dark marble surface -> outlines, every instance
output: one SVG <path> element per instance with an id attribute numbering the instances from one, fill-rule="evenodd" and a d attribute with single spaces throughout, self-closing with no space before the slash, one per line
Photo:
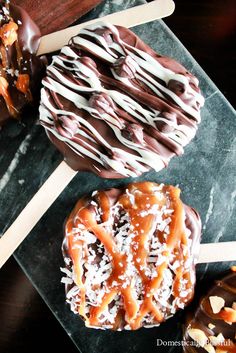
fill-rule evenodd
<path id="1" fill-rule="evenodd" d="M 206 99 L 205 106 L 202 111 L 202 120 L 197 135 L 193 141 L 185 150 L 185 154 L 181 157 L 172 159 L 168 168 L 159 173 L 151 172 L 138 179 L 143 179 L 175 184 L 179 184 L 182 191 L 182 199 L 188 204 L 196 208 L 201 215 L 203 223 L 202 242 L 213 242 L 235 240 L 235 166 L 235 112 L 215 86 L 173 34 L 162 21 L 150 23 L 133 29 L 140 37 L 161 54 L 172 56 L 183 64 L 200 79 L 200 86 Z M 62 224 L 78 198 L 89 191 L 106 187 L 123 185 L 133 179 L 111 180 L 104 180 L 87 173 L 79 173 L 48 211 L 16 252 L 15 257 L 58 319 L 81 352 L 92 353 L 125 352 L 129 353 L 162 352 L 181 352 L 181 347 L 156 347 L 156 340 L 180 340 L 184 313 L 179 313 L 158 328 L 144 329 L 134 332 L 122 332 L 98 331 L 85 328 L 82 321 L 73 314 L 65 304 L 64 289 L 60 281 L 61 275 L 59 267 L 64 265 L 60 250 L 62 238 Z M 60 162 L 61 156 L 48 141 L 42 128 L 34 123 L 38 112 L 31 113 L 30 118 L 26 116 L 21 124 L 11 124 L 5 127 L 0 136 L 0 210 L 0 228 L 2 232 L 8 227 L 34 193 Z M 205 283 L 229 267 L 230 263 L 217 263 L 209 265 L 201 265 L 197 267 L 198 283 L 196 290 L 198 295 Z M 93 17 L 117 11 L 125 6 L 123 1 L 108 1 L 89 15 Z M 126 1 L 127 8 L 143 1 Z"/>

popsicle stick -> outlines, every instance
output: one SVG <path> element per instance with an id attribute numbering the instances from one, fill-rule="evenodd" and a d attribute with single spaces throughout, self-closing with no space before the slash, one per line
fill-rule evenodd
<path id="1" fill-rule="evenodd" d="M 200 247 L 200 252 L 198 260 L 198 263 L 209 263 L 216 262 L 235 261 L 236 263 L 236 241 L 232 241 L 230 242 L 225 242 L 213 243 L 201 244 Z"/>
<path id="2" fill-rule="evenodd" d="M 171 0 L 156 0 L 149 3 L 137 6 L 132 8 L 108 15 L 104 17 L 93 20 L 49 34 L 42 37 L 41 40 L 37 55 L 40 55 L 48 53 L 53 52 L 60 49 L 67 44 L 71 37 L 77 35 L 80 29 L 87 25 L 95 23 L 101 21 L 109 22 L 116 25 L 121 25 L 125 27 L 131 27 L 152 21 L 158 19 L 166 17 L 172 14 L 174 10 L 175 6 L 174 2 Z"/>
<path id="3" fill-rule="evenodd" d="M 30 232 L 40 219 L 42 216 L 56 199 L 73 178 L 77 172 L 73 170 L 63 161 L 54 171 L 41 187 L 22 211 L 18 217 L 3 235 L 0 239 L 0 269 L 7 260 L 17 248 L 20 244 Z"/>

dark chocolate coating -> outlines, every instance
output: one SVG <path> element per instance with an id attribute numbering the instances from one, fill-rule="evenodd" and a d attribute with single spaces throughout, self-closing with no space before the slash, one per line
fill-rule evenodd
<path id="1" fill-rule="evenodd" d="M 19 45 L 22 56 L 21 67 L 19 67 L 17 60 L 17 52 L 15 43 L 6 49 L 8 65 L 7 69 L 17 70 L 23 74 L 28 74 L 30 78 L 29 88 L 33 99 L 38 95 L 40 82 L 44 69 L 43 61 L 39 59 L 36 55 L 40 40 L 40 30 L 29 16 L 25 10 L 18 6 L 10 5 L 10 14 L 5 16 L 2 21 L 0 21 L 1 26 L 6 23 L 12 20 L 18 25 L 17 36 L 18 45 Z M 6 78 L 9 85 L 8 90 L 14 106 L 17 112 L 17 115 L 19 115 L 23 107 L 31 101 L 26 95 L 18 90 L 15 86 L 15 82 L 17 77 L 6 72 Z M 13 118 L 9 112 L 2 96 L 0 94 L 0 126 L 4 124 L 9 118 Z M 0 1 L 0 8 L 3 9 L 6 1 Z M 0 66 L 3 64 L 0 58 Z M 1 40 L 0 43 L 2 46 Z"/>
<path id="2" fill-rule="evenodd" d="M 189 335 L 188 330 L 192 328 L 199 329 L 205 333 L 207 337 L 212 336 L 216 336 L 220 334 L 224 336 L 225 340 L 231 340 L 234 344 L 234 350 L 229 350 L 229 352 L 236 352 L 236 342 L 235 338 L 236 330 L 236 323 L 230 323 L 226 322 L 216 314 L 213 313 L 209 300 L 209 297 L 213 296 L 222 297 L 225 301 L 225 307 L 232 307 L 233 303 L 236 302 L 236 272 L 231 271 L 231 272 L 221 279 L 216 281 L 214 286 L 210 290 L 201 300 L 196 311 L 193 314 L 188 321 L 184 333 L 184 341 L 187 343 L 184 346 L 184 352 L 189 353 L 200 353 L 206 351 L 202 348 L 191 345 L 193 341 Z M 215 326 L 213 329 L 209 328 L 209 323 Z M 225 346 L 225 352 L 227 349 Z M 222 351 L 224 348 L 222 346 Z"/>

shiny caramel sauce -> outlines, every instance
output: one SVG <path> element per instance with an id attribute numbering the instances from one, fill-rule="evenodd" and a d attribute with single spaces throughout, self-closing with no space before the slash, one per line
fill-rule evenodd
<path id="1" fill-rule="evenodd" d="M 18 40 L 18 25 L 14 21 L 9 14 L 9 22 L 1 25 L 0 30 L 0 86 L 0 96 L 2 96 L 4 100 L 10 115 L 15 118 L 19 113 L 17 109 L 14 107 L 10 92 L 10 83 L 7 79 L 7 74 L 9 70 L 13 74 L 17 75 L 17 80 L 13 84 L 16 88 L 19 91 L 25 95 L 28 101 L 32 99 L 30 90 L 29 88 L 30 78 L 28 74 L 21 74 L 23 56 Z M 16 54 L 17 58 L 17 65 L 18 66 L 14 67 L 12 62 L 8 62 L 7 53 L 9 49 L 15 45 Z M 6 8 L 9 13 L 9 4 L 6 3 Z"/>
<path id="2" fill-rule="evenodd" d="M 0 29 L 0 37 L 2 41 L 2 42 L 5 47 L 12 46 L 13 44 L 17 39 L 17 35 L 18 25 L 14 22 L 12 20 L 8 23 L 3 25 Z"/>
<path id="3" fill-rule="evenodd" d="M 16 83 L 16 87 L 19 91 L 23 93 L 27 96 L 29 101 L 32 100 L 30 89 L 29 90 L 30 79 L 28 74 L 19 74 Z"/>
<path id="4" fill-rule="evenodd" d="M 79 201 L 67 220 L 65 230 L 68 254 L 73 263 L 74 281 L 80 290 L 78 308 L 78 312 L 85 320 L 86 326 L 95 327 L 103 326 L 100 320 L 101 315 L 107 310 L 118 294 L 122 297 L 122 306 L 115 315 L 112 329 L 119 327 L 123 309 L 125 316 L 125 321 L 131 330 L 135 330 L 142 326 L 144 318 L 149 315 L 155 323 L 160 323 L 168 316 L 154 298 L 155 293 L 159 290 L 163 283 L 164 274 L 170 263 L 173 256 L 179 265 L 175 269 L 172 285 L 172 304 L 177 298 L 180 304 L 185 305 L 193 296 L 193 285 L 190 272 L 183 269 L 190 256 L 187 245 L 188 239 L 185 223 L 185 214 L 183 204 L 180 198 L 180 191 L 177 187 L 154 184 L 150 182 L 142 182 L 129 185 L 124 193 L 119 194 L 117 204 L 127 216 L 129 224 L 129 230 L 126 236 L 131 238 L 129 250 L 124 252 L 118 250 L 114 231 L 117 220 L 108 227 L 111 216 L 111 202 L 105 191 L 98 191 L 95 197 L 101 217 L 99 222 L 93 207 L 94 202 L 85 197 Z M 86 289 L 83 262 L 88 255 L 86 242 L 76 236 L 76 230 L 82 226 L 84 232 L 92 233 L 104 247 L 112 264 L 112 270 L 106 282 L 106 290 L 98 306 L 90 305 L 89 312 L 86 308 Z M 150 277 L 147 272 L 150 249 L 150 242 L 153 236 L 158 236 L 160 242 L 165 245 L 161 254 L 163 261 L 155 264 L 156 276 Z M 140 301 L 135 294 L 132 276 L 128 270 L 130 256 L 132 259 L 132 263 L 136 270 L 135 276 L 140 276 L 143 290 L 143 297 Z M 168 233 L 163 230 L 157 230 L 159 222 L 165 222 L 168 217 Z M 170 212 L 163 215 L 160 221 L 155 210 L 160 210 L 165 206 Z M 186 296 L 181 292 L 183 283 L 185 283 Z M 174 310 L 178 309 L 177 304 L 173 304 Z"/>
<path id="5" fill-rule="evenodd" d="M 11 116 L 16 117 L 18 113 L 18 112 L 15 108 L 12 101 L 11 97 L 8 91 L 8 86 L 9 86 L 8 82 L 4 77 L 0 76 L 0 94 L 4 99 L 7 106 L 9 112 Z"/>

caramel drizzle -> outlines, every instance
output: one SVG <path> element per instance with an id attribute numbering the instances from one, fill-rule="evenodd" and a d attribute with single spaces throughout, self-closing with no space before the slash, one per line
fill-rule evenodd
<path id="1" fill-rule="evenodd" d="M 144 290 L 144 296 L 141 306 L 133 294 L 132 279 L 129 275 L 129 284 L 124 289 L 122 277 L 126 275 L 127 265 L 127 255 L 117 251 L 116 241 L 111 232 L 103 224 L 99 224 L 86 199 L 81 199 L 69 217 L 66 226 L 68 252 L 74 265 L 75 281 L 80 290 L 79 314 L 85 318 L 87 326 L 102 326 L 99 320 L 100 315 L 106 310 L 117 294 L 122 295 L 125 312 L 125 320 L 131 329 L 138 329 L 147 315 L 152 315 L 154 321 L 160 323 L 165 319 L 165 314 L 153 297 L 162 284 L 164 273 L 170 263 L 170 256 L 175 252 L 177 258 L 181 262 L 175 273 L 172 289 L 174 298 L 178 298 L 184 304 L 192 298 L 192 283 L 189 271 L 184 270 L 184 265 L 189 256 L 189 251 L 187 250 L 187 237 L 185 233 L 183 205 L 179 197 L 180 190 L 172 186 L 163 186 L 161 191 L 157 194 L 152 190 L 159 185 L 149 182 L 142 182 L 129 185 L 126 193 L 122 194 L 117 202 L 129 216 L 130 224 L 130 230 L 128 236 L 135 234 L 131 243 L 129 252 L 133 255 L 134 265 L 141 279 Z M 106 282 L 107 290 L 98 306 L 90 306 L 89 314 L 85 314 L 85 288 L 83 280 L 83 270 L 80 265 L 82 254 L 81 240 L 75 240 L 73 230 L 82 223 L 86 230 L 94 234 L 104 246 L 112 261 L 112 272 Z M 164 206 L 169 203 L 169 208 L 173 210 L 171 217 L 169 236 L 164 241 L 164 232 L 160 232 L 159 237 L 166 246 L 162 253 L 164 262 L 156 266 L 157 276 L 150 279 L 146 274 L 149 253 L 148 246 L 150 237 L 156 229 L 157 224 L 156 215 L 148 213 L 149 208 L 155 205 Z M 102 221 L 106 222 L 111 216 L 108 197 L 105 192 L 98 192 L 96 198 L 101 209 Z M 187 289 L 191 289 L 184 299 L 180 297 L 182 279 L 187 280 Z M 120 319 L 118 310 L 113 328 L 117 325 Z M 184 254 L 182 250 L 182 245 L 186 246 Z"/>
<path id="2" fill-rule="evenodd" d="M 23 59 L 23 55 L 21 49 L 19 45 L 18 36 L 18 26 L 9 15 L 9 22 L 3 25 L 0 29 L 0 52 L 1 56 L 0 73 L 0 94 L 3 98 L 7 107 L 10 116 L 15 117 L 20 113 L 15 107 L 12 100 L 9 90 L 9 83 L 7 80 L 7 70 L 11 69 L 15 72 L 15 67 L 12 67 L 12 63 L 8 63 L 7 52 L 12 45 L 14 45 L 16 50 L 17 58 L 18 70 L 21 71 L 21 66 Z M 28 74 L 23 74 L 19 73 L 15 86 L 17 90 L 25 95 L 27 100 L 30 101 L 32 100 L 32 96 L 29 87 L 30 79 Z M 5 6 L 9 12 L 9 4 L 6 2 Z"/>
<path id="3" fill-rule="evenodd" d="M 11 116 L 15 117 L 16 116 L 18 112 L 15 108 L 8 90 L 8 86 L 9 86 L 8 82 L 4 77 L 0 76 L 0 97 L 2 94 L 3 99 L 4 99 L 9 112 Z"/>

